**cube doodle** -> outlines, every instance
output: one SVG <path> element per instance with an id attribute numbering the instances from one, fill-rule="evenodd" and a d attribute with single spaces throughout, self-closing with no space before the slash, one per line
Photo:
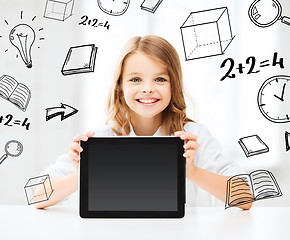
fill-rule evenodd
<path id="1" fill-rule="evenodd" d="M 196 12 L 192 12 L 188 17 L 181 27 L 181 31 L 185 55 L 186 61 L 196 59 L 223 54 L 233 39 L 233 37 L 227 7 L 213 9 Z"/>
<path id="2" fill-rule="evenodd" d="M 63 21 L 72 15 L 72 12 L 74 4 L 74 0 L 47 0 L 46 6 L 45 9 L 44 17 Z"/>
<path id="3" fill-rule="evenodd" d="M 49 175 L 41 175 L 43 176 L 33 177 L 35 178 L 30 178 L 24 187 L 28 204 L 29 205 L 45 201 L 49 200 L 50 197 L 53 192 L 53 190 L 50 179 Z M 36 194 L 36 189 L 38 189 Z"/>

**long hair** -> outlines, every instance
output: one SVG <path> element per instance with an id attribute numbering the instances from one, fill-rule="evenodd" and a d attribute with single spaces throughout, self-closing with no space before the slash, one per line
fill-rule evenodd
<path id="1" fill-rule="evenodd" d="M 149 35 L 150 36 L 138 37 L 134 37 L 127 42 L 120 56 L 111 88 L 109 93 L 107 109 L 108 113 L 108 118 L 107 123 L 113 123 L 113 131 L 118 135 L 128 135 L 130 132 L 130 113 L 129 108 L 123 97 L 122 84 L 122 76 L 125 62 L 129 55 L 139 52 L 145 54 L 162 63 L 166 67 L 170 79 L 171 93 L 171 99 L 169 105 L 162 111 L 162 121 L 161 130 L 165 135 L 169 135 L 177 131 L 181 131 L 186 123 L 194 121 L 186 117 L 186 106 L 184 98 L 183 89 L 182 71 L 179 57 L 175 49 L 169 42 L 162 38 L 157 36 Z"/>

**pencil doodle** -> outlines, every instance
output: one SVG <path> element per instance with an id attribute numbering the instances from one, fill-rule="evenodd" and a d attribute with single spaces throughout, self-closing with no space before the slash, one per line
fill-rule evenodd
<path id="1" fill-rule="evenodd" d="M 54 191 L 51 182 L 50 178 L 48 174 L 40 176 L 31 178 L 30 178 L 24 187 L 25 192 L 27 201 L 29 205 L 49 200 L 49 199 L 53 192 Z"/>
<path id="2" fill-rule="evenodd" d="M 284 63 L 284 59 L 282 58 L 281 57 L 278 61 L 278 54 L 276 51 L 273 56 L 272 64 L 271 62 L 270 64 L 270 60 L 265 59 L 267 60 L 260 61 L 260 63 L 259 67 L 262 68 L 271 66 L 274 67 L 277 65 L 279 65 L 281 69 L 285 68 Z M 229 63 L 229 68 L 225 75 L 219 80 L 222 81 L 227 78 L 236 78 L 236 73 L 232 73 L 232 72 L 235 66 L 235 60 L 231 58 L 226 58 L 222 63 L 220 67 L 220 68 L 224 68 L 226 65 L 228 61 Z M 256 59 L 254 56 L 250 56 L 245 60 L 246 65 L 249 65 L 248 69 L 247 74 L 258 73 L 260 72 L 260 69 L 255 69 L 256 65 Z M 238 70 L 238 74 L 243 74 L 246 67 L 242 64 L 244 63 L 239 63 L 237 67 L 234 69 Z"/>
<path id="3" fill-rule="evenodd" d="M 20 156 L 23 151 L 23 146 L 19 141 L 15 140 L 11 140 L 7 142 L 4 148 L 5 152 L 5 153 L 0 159 L 0 165 L 8 156 L 12 157 L 16 157 Z"/>
<path id="4" fill-rule="evenodd" d="M 286 152 L 290 150 L 290 133 L 286 131 L 285 132 L 285 138 Z"/>
<path id="5" fill-rule="evenodd" d="M 207 57 L 219 55 L 223 54 L 230 44 L 234 38 L 232 31 L 227 7 L 221 7 L 223 8 L 218 8 L 196 12 L 192 12 L 180 28 L 181 32 L 186 61 L 191 60 Z"/>
<path id="6" fill-rule="evenodd" d="M 97 50 L 98 48 L 93 44 L 89 44 L 87 45 L 78 46 L 72 47 L 70 48 L 67 55 L 61 71 L 63 75 L 69 75 L 83 73 L 94 72 L 96 53 L 97 55 Z"/>
<path id="7" fill-rule="evenodd" d="M 8 30 L 8 38 L 10 43 L 8 43 L 13 45 L 17 51 L 16 57 L 17 59 L 20 55 L 27 68 L 32 68 L 32 60 L 31 56 L 32 46 L 34 45 L 36 39 L 36 33 L 35 31 L 29 24 L 25 23 L 19 23 L 10 30 Z M 23 11 L 21 11 L 20 18 L 22 21 L 23 19 Z M 41 41 L 45 40 L 44 36 L 37 39 Z M 9 22 L 5 19 L 6 26 L 10 26 Z M 43 27 L 37 30 L 39 32 L 43 31 Z M 37 16 L 34 16 L 31 21 L 35 21 L 36 17 Z M 10 49 L 6 48 L 4 52 L 6 53 Z M 0 37 L 1 40 L 3 38 L 1 37 Z M 40 48 L 39 45 L 38 48 Z"/>
<path id="8" fill-rule="evenodd" d="M 47 121 L 59 115 L 61 115 L 61 121 L 62 121 L 71 116 L 77 113 L 78 111 L 78 110 L 66 104 L 61 103 L 61 107 L 57 107 L 47 108 L 46 111 L 46 121 Z"/>
<path id="9" fill-rule="evenodd" d="M 277 123 L 283 123 L 290 122 L 290 108 L 289 110 L 290 102 L 290 76 L 283 75 L 274 76 L 269 78 L 264 82 L 259 90 L 257 98 L 258 106 L 260 111 L 265 118 L 272 122 Z"/>
<path id="10" fill-rule="evenodd" d="M 290 18 L 285 16 L 282 17 L 282 7 L 279 1 L 275 0 L 255 0 L 250 6 L 248 12 L 249 17 L 252 22 L 256 25 L 260 27 L 268 27 L 272 25 L 278 21 L 278 20 L 282 20 L 280 21 L 285 24 L 290 25 Z"/>
<path id="11" fill-rule="evenodd" d="M 99 8 L 105 13 L 114 16 L 119 16 L 125 13 L 127 10 L 130 4 L 130 0 L 97 0 Z"/>
<path id="12" fill-rule="evenodd" d="M 4 120 L 4 116 L 0 116 L 0 125 L 3 121 L 3 125 L 6 126 L 12 127 L 14 125 L 21 125 L 21 126 L 26 128 L 26 130 L 29 130 L 30 124 L 30 122 L 28 122 L 28 118 L 25 118 L 23 121 L 19 120 L 13 120 L 13 115 L 11 114 L 7 114 Z"/>
<path id="13" fill-rule="evenodd" d="M 79 25 L 89 26 L 96 27 L 103 27 L 107 29 L 108 31 L 110 26 L 110 25 L 108 21 L 107 20 L 104 24 L 104 22 L 98 22 L 100 21 L 96 18 L 92 19 L 88 19 L 90 18 L 86 15 L 83 15 L 81 18 L 82 21 L 80 23 L 79 21 Z"/>
<path id="14" fill-rule="evenodd" d="M 31 93 L 29 89 L 25 84 L 19 83 L 12 77 L 7 75 L 3 75 L 0 79 L 0 97 L 1 97 L 7 100 L 12 103 L 16 106 L 23 111 L 26 111 L 29 102 L 31 97 Z"/>
<path id="15" fill-rule="evenodd" d="M 142 10 L 145 10 L 152 13 L 155 13 L 156 10 L 159 6 L 163 0 L 144 0 L 141 5 L 142 6 L 140 6 Z"/>
<path id="16" fill-rule="evenodd" d="M 63 21 L 72 16 L 73 9 L 74 5 L 74 0 L 47 0 L 44 13 L 44 17 L 47 18 Z"/>
<path id="17" fill-rule="evenodd" d="M 244 137 L 239 139 L 238 143 L 239 143 L 246 156 L 249 157 L 260 154 L 264 153 L 269 152 L 269 148 L 262 140 L 258 135 L 252 135 L 250 136 Z"/>
<path id="18" fill-rule="evenodd" d="M 282 196 L 282 193 L 278 184 L 273 174 L 267 170 L 256 170 L 248 174 L 241 174 L 231 177 L 227 182 L 226 201 L 225 205 L 225 209 L 235 206 L 239 206 L 259 200 L 278 197 Z"/>

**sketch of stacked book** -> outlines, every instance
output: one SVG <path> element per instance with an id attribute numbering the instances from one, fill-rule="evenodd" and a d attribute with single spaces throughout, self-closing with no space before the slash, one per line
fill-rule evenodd
<path id="1" fill-rule="evenodd" d="M 98 48 L 93 44 L 89 44 L 87 45 L 78 46 L 72 47 L 70 48 L 67 55 L 61 71 L 63 75 L 69 75 L 83 73 L 94 72 L 96 54 Z"/>
<path id="2" fill-rule="evenodd" d="M 249 136 L 241 138 L 240 138 L 238 142 L 243 150 L 247 157 L 249 157 L 260 154 L 265 153 L 269 151 L 269 148 L 262 140 L 258 135 L 251 135 L 253 136 Z"/>
<path id="3" fill-rule="evenodd" d="M 141 9 L 144 10 L 149 11 L 147 12 L 155 13 L 156 10 L 159 6 L 163 0 L 144 0 L 142 4 L 141 5 Z"/>

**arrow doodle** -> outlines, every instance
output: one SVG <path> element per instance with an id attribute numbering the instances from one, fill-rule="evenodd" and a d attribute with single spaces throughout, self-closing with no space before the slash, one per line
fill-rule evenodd
<path id="1" fill-rule="evenodd" d="M 62 121 L 67 118 L 77 113 L 78 111 L 78 110 L 66 104 L 62 104 L 61 102 L 61 107 L 57 107 L 47 108 L 46 111 L 46 121 L 47 121 L 59 115 L 61 115 L 61 121 Z"/>

